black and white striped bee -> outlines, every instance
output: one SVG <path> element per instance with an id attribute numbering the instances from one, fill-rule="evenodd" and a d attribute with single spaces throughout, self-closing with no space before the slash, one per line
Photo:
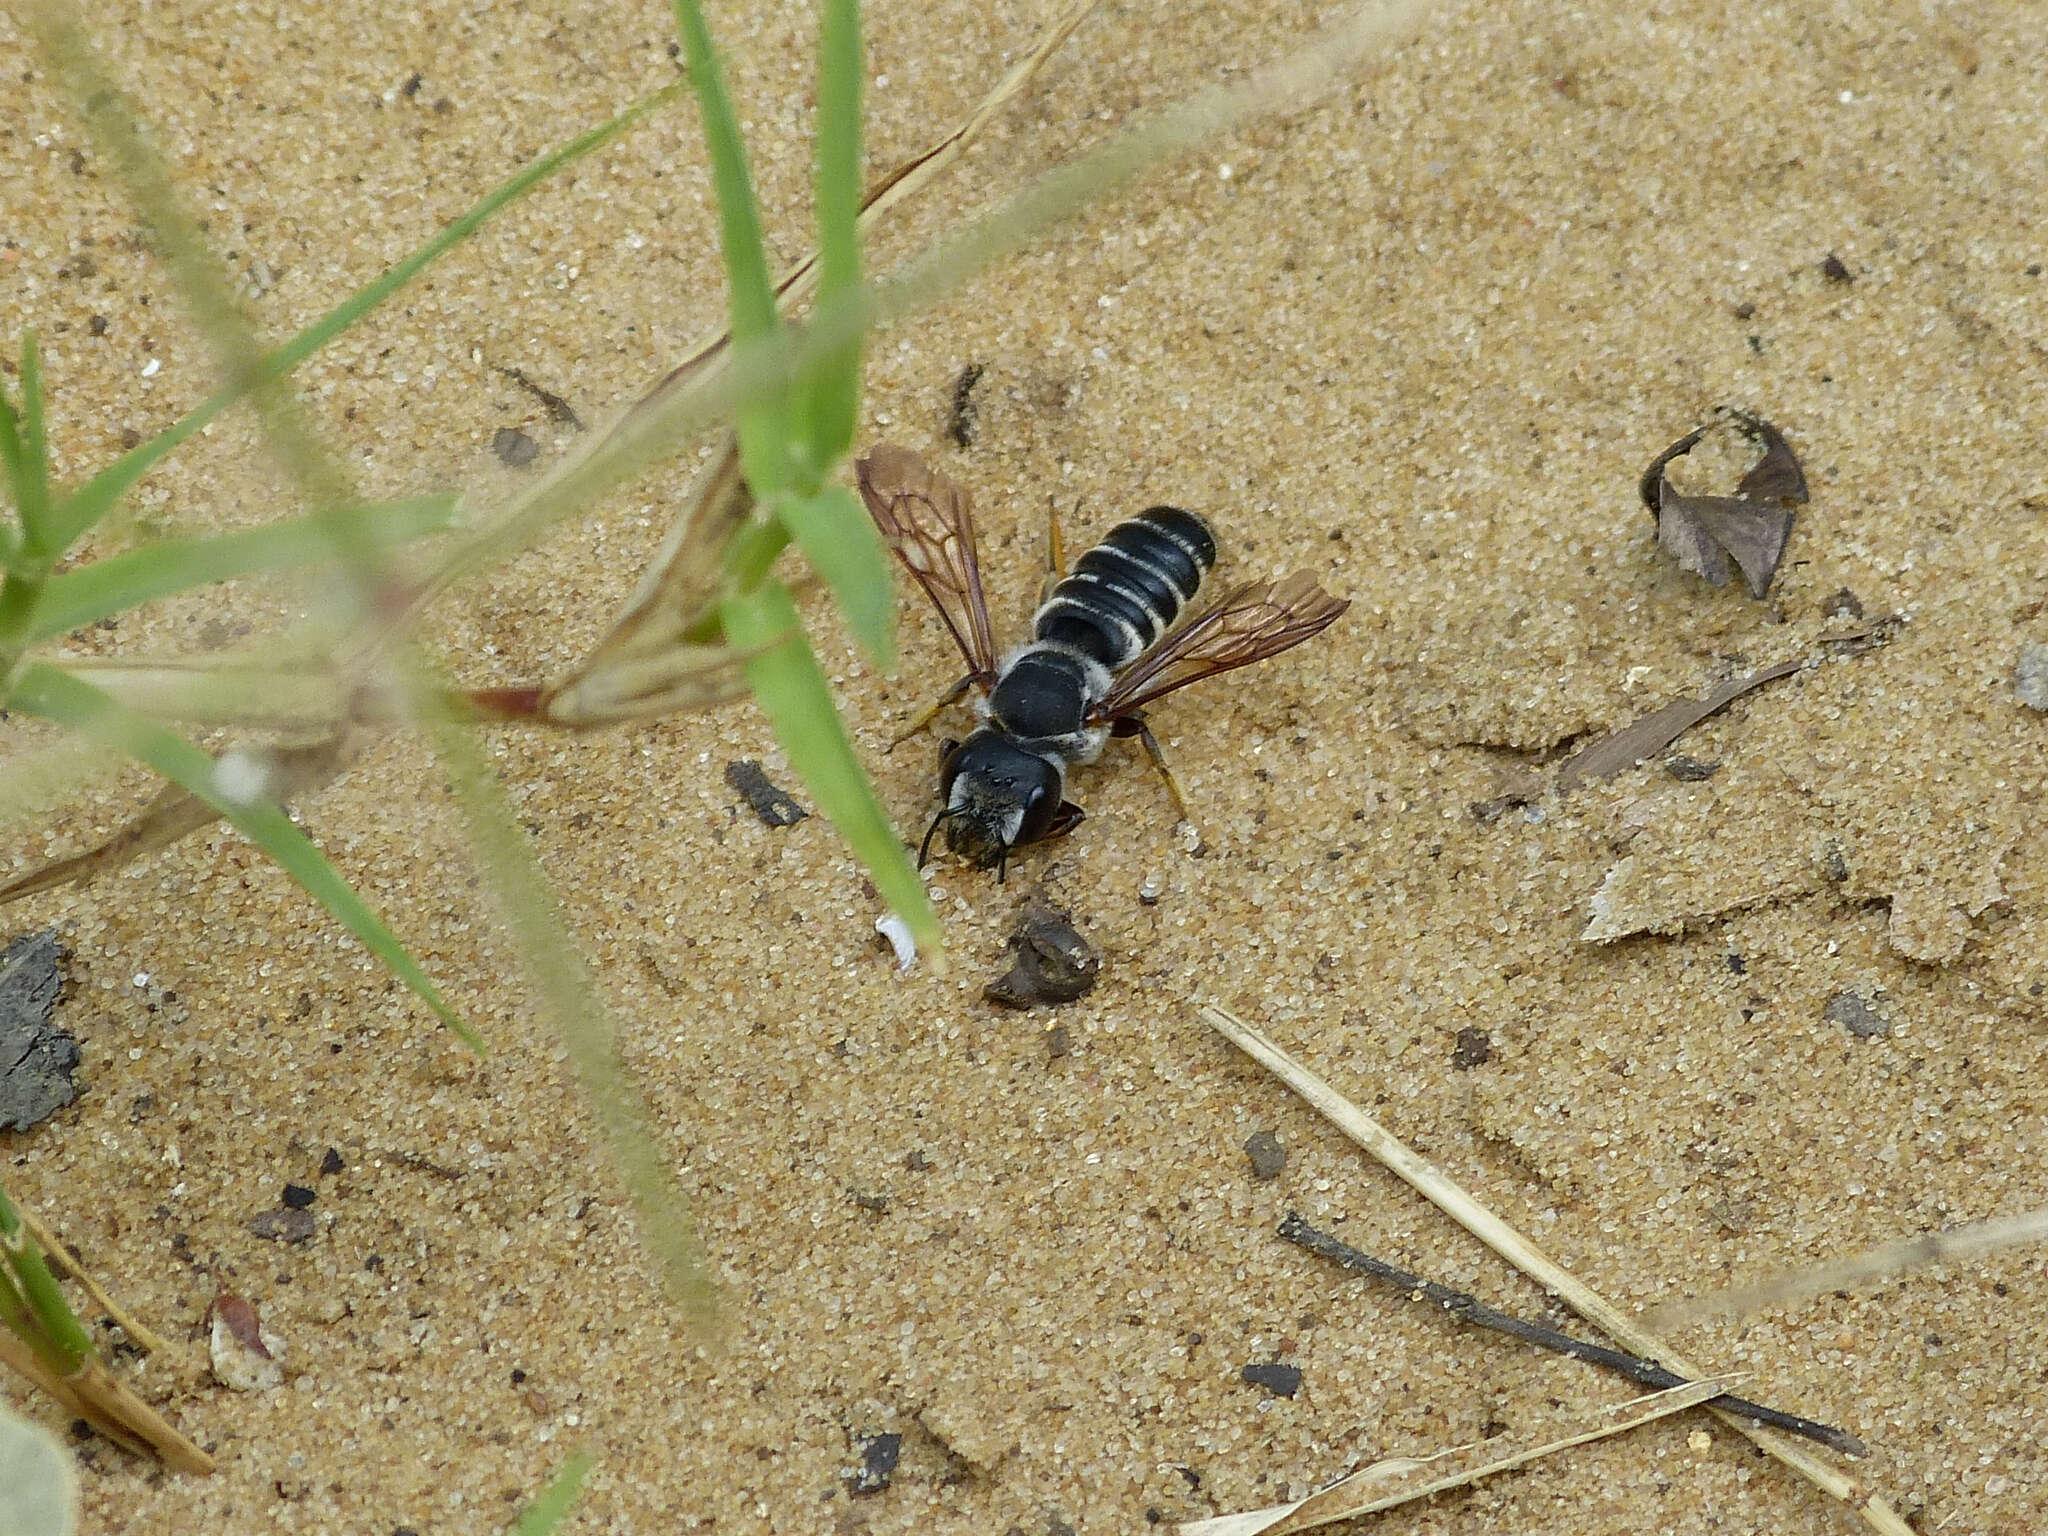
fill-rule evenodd
<path id="1" fill-rule="evenodd" d="M 943 758 L 940 791 L 944 803 L 919 848 L 921 865 L 942 825 L 950 850 L 1002 875 L 1010 849 L 1071 831 L 1084 812 L 1064 796 L 1067 769 L 1094 761 L 1109 736 L 1138 736 L 1164 775 L 1184 818 L 1187 809 L 1141 712 L 1145 705 L 1189 683 L 1273 656 L 1315 636 L 1350 605 L 1325 593 L 1308 572 L 1238 587 L 1194 620 L 1174 629 L 1215 564 L 1217 547 L 1208 525 L 1192 512 L 1157 505 L 1118 525 L 1058 582 L 1034 615 L 1032 640 L 999 661 L 980 576 L 976 535 L 966 491 L 902 447 L 882 443 L 855 464 L 861 494 L 887 542 L 936 607 L 970 670 L 911 730 L 973 687 L 981 724 Z"/>

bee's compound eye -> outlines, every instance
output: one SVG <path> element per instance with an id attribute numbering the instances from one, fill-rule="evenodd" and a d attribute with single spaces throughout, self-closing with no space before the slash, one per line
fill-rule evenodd
<path id="1" fill-rule="evenodd" d="M 1046 799 L 1048 791 L 1042 786 L 1036 786 L 1031 791 L 1026 804 L 1028 809 L 1036 807 Z"/>

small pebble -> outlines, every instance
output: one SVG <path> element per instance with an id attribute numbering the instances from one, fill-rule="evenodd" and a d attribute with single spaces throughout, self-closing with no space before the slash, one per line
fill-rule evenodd
<path id="1" fill-rule="evenodd" d="M 1286 1166 L 1287 1156 L 1284 1146 L 1272 1130 L 1260 1130 L 1252 1134 L 1245 1142 L 1244 1149 L 1250 1161 L 1253 1175 L 1258 1180 L 1269 1180 L 1278 1176 Z"/>
<path id="2" fill-rule="evenodd" d="M 1830 998 L 1824 1009 L 1824 1018 L 1846 1029 L 1856 1036 L 1868 1038 L 1888 1035 L 1892 1027 L 1891 1021 L 1876 1012 L 1865 999 L 1853 991 L 1840 990 Z"/>
<path id="3" fill-rule="evenodd" d="M 1469 1070 L 1492 1059 L 1493 1051 L 1490 1033 L 1474 1026 L 1458 1030 L 1455 1039 L 1452 1064 L 1455 1070 Z"/>
<path id="4" fill-rule="evenodd" d="M 1162 882 L 1156 874 L 1148 874 L 1139 887 L 1138 896 L 1141 903 L 1148 906 L 1157 904 L 1163 892 Z"/>
<path id="5" fill-rule="evenodd" d="M 293 1210 L 304 1210 L 317 1200 L 316 1191 L 310 1187 L 293 1184 L 288 1184 L 283 1187 L 282 1200 L 284 1207 Z"/>
<path id="6" fill-rule="evenodd" d="M 210 1308 L 209 1358 L 216 1381 L 234 1391 L 271 1390 L 282 1384 L 283 1376 L 280 1361 L 286 1350 L 281 1340 L 263 1326 L 257 1306 L 236 1294 L 220 1291 Z"/>
<path id="7" fill-rule="evenodd" d="M 2048 712 L 2048 643 L 2029 641 L 2021 647 L 2015 673 L 2015 693 L 2021 703 L 2037 711 Z"/>
<path id="8" fill-rule="evenodd" d="M 538 457 L 539 449 L 534 440 L 522 431 L 511 428 L 500 428 L 493 434 L 492 450 L 502 465 L 508 468 L 521 468 L 532 463 Z"/>
<path id="9" fill-rule="evenodd" d="M 270 1240 L 295 1244 L 305 1242 L 313 1236 L 317 1227 L 317 1220 L 309 1210 L 286 1207 L 261 1213 L 250 1218 L 246 1224 L 253 1234 Z"/>
<path id="10" fill-rule="evenodd" d="M 1240 1372 L 1241 1380 L 1248 1384 L 1261 1387 L 1274 1396 L 1293 1398 L 1301 1385 L 1302 1374 L 1299 1367 L 1279 1362 L 1266 1362 L 1244 1366 Z"/>
<path id="11" fill-rule="evenodd" d="M 856 1438 L 855 1449 L 861 1463 L 847 1478 L 850 1492 L 855 1495 L 871 1495 L 887 1489 L 899 1462 L 902 1438 L 899 1433 L 883 1433 Z"/>

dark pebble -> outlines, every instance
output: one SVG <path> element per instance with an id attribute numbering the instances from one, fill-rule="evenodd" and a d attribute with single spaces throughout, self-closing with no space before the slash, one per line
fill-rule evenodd
<path id="1" fill-rule="evenodd" d="M 1269 1180 L 1278 1176 L 1285 1169 L 1287 1158 L 1286 1149 L 1271 1130 L 1260 1130 L 1252 1134 L 1245 1142 L 1244 1149 L 1250 1161 L 1254 1178 L 1261 1180 Z"/>
<path id="2" fill-rule="evenodd" d="M 1455 1040 L 1452 1063 L 1456 1070 L 1469 1070 L 1492 1059 L 1493 1052 L 1490 1034 L 1486 1031 L 1475 1027 L 1467 1027 L 1458 1031 Z"/>
<path id="3" fill-rule="evenodd" d="M 1873 1010 L 1868 1001 L 1853 991 L 1843 990 L 1835 993 L 1825 1006 L 1824 1016 L 1828 1021 L 1843 1027 L 1856 1036 L 1868 1038 L 1886 1036 L 1892 1028 L 1891 1022 Z"/>
<path id="4" fill-rule="evenodd" d="M 292 1210 L 304 1210 L 315 1202 L 317 1195 L 316 1191 L 310 1187 L 288 1183 L 283 1189 L 282 1200 L 285 1207 Z"/>
<path id="5" fill-rule="evenodd" d="M 1683 754 L 1674 754 L 1664 760 L 1665 771 L 1672 777 L 1682 782 L 1702 782 L 1712 778 L 1720 770 L 1721 764 L 1717 762 L 1708 762 Z"/>
<path id="6" fill-rule="evenodd" d="M 1846 284 L 1853 281 L 1853 273 L 1837 254 L 1830 252 L 1820 265 L 1821 274 L 1827 281 Z"/>
<path id="7" fill-rule="evenodd" d="M 305 1242 L 315 1234 L 317 1222 L 310 1210 L 286 1208 L 262 1212 L 247 1221 L 248 1229 L 257 1236 L 271 1240 L 294 1244 Z"/>
<path id="8" fill-rule="evenodd" d="M 534 440 L 522 431 L 514 428 L 500 428 L 493 434 L 492 450 L 502 465 L 508 468 L 522 468 L 532 463 L 538 456 L 539 449 Z"/>
<path id="9" fill-rule="evenodd" d="M 884 1433 L 856 1438 L 855 1449 L 861 1463 L 848 1479 L 851 1493 L 857 1495 L 876 1494 L 888 1488 L 899 1461 L 902 1439 L 899 1433 Z"/>
<path id="10" fill-rule="evenodd" d="M 1266 1362 L 1244 1366 L 1240 1372 L 1241 1380 L 1250 1385 L 1258 1386 L 1275 1396 L 1292 1398 L 1301 1386 L 1302 1374 L 1299 1367 L 1279 1362 Z"/>
<path id="11" fill-rule="evenodd" d="M 336 1148 L 330 1146 L 324 1152 L 319 1171 L 323 1176 L 333 1176 L 344 1170 L 344 1161 Z"/>

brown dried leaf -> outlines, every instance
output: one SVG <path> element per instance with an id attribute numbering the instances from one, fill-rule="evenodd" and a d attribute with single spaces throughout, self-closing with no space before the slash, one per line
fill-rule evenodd
<path id="1" fill-rule="evenodd" d="M 1674 556 L 1681 569 L 1699 575 L 1717 588 L 1728 583 L 1730 558 L 1741 571 L 1752 596 L 1762 598 L 1768 591 L 1784 553 L 1794 521 L 1794 511 L 1735 498 L 1680 495 L 1666 481 L 1657 529 L 1659 545 Z"/>
<path id="2" fill-rule="evenodd" d="M 1760 599 L 1769 591 L 1795 520 L 1792 506 L 1807 501 L 1807 484 L 1796 456 L 1774 424 L 1746 413 L 1730 412 L 1733 425 L 1762 446 L 1762 456 L 1743 474 L 1733 497 L 1685 495 L 1674 488 L 1664 473 L 1667 464 L 1695 448 L 1708 429 L 1694 429 L 1658 455 L 1640 479 L 1639 494 L 1658 520 L 1658 543 L 1685 569 L 1718 588 L 1728 582 L 1730 559 L 1742 572 L 1752 596 Z"/>
<path id="3" fill-rule="evenodd" d="M 736 436 L 728 431 L 719 453 L 693 486 L 687 501 L 611 631 L 573 669 L 541 690 L 538 714 L 551 723 L 572 728 L 586 728 L 678 711 L 707 708 L 745 693 L 739 658 L 711 632 L 697 639 L 719 599 L 724 551 L 752 511 L 753 501 L 741 470 Z"/>
<path id="4" fill-rule="evenodd" d="M 1735 494 L 1739 498 L 1754 501 L 1778 501 L 1791 504 L 1805 504 L 1808 500 L 1808 489 L 1800 462 L 1779 430 L 1768 420 L 1738 412 L 1737 420 L 1747 434 L 1764 447 L 1763 456 L 1747 471 L 1739 482 Z"/>
<path id="5" fill-rule="evenodd" d="M 1799 670 L 1804 662 L 1793 660 L 1771 666 L 1724 684 L 1705 697 L 1679 699 L 1646 715 L 1585 748 L 1566 761 L 1557 777 L 1560 792 L 1569 791 L 1588 777 L 1610 777 L 1665 749 L 1684 733 L 1746 693 Z"/>

